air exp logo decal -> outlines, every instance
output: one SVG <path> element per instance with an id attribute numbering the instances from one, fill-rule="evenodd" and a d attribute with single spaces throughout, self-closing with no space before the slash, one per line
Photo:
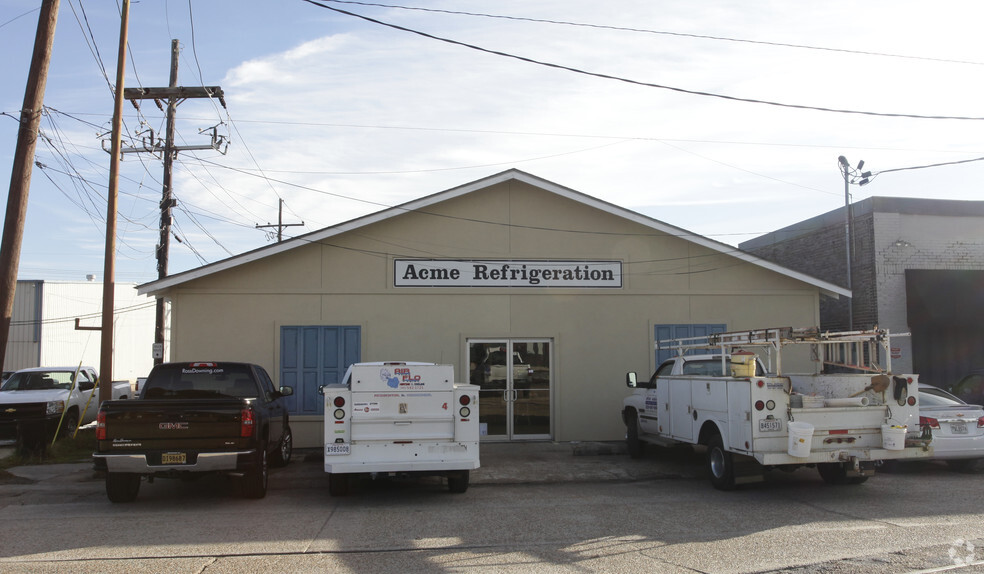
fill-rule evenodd
<path id="1" fill-rule="evenodd" d="M 387 386 L 394 389 L 410 389 L 421 388 L 424 384 L 420 375 L 413 373 L 411 368 L 407 367 L 396 367 L 391 374 L 389 370 L 384 368 L 380 370 L 380 378 L 387 383 Z"/>

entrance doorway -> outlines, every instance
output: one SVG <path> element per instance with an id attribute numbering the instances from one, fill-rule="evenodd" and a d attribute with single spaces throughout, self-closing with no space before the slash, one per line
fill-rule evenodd
<path id="1" fill-rule="evenodd" d="M 551 425 L 552 343 L 550 339 L 472 339 L 467 342 L 470 362 L 469 383 L 479 385 L 479 417 L 482 440 L 496 441 L 515 440 L 539 440 L 552 438 Z"/>

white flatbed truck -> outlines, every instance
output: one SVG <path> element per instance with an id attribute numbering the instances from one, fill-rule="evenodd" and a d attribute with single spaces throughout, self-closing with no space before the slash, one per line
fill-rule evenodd
<path id="1" fill-rule="evenodd" d="M 478 385 L 455 383 L 453 365 L 410 362 L 373 362 L 351 364 L 340 384 L 321 387 L 325 402 L 324 469 L 329 475 L 329 489 L 332 496 L 344 496 L 349 492 L 352 478 L 359 475 L 438 475 L 446 477 L 450 492 L 461 493 L 467 490 L 471 470 L 479 468 Z"/>
<path id="2" fill-rule="evenodd" d="M 649 381 L 640 382 L 635 373 L 627 373 L 626 383 L 634 392 L 623 401 L 622 415 L 630 455 L 638 457 L 647 443 L 663 446 L 704 445 L 707 449 L 707 467 L 713 486 L 727 491 L 742 483 L 762 480 L 764 470 L 775 468 L 791 470 L 801 466 L 816 467 L 826 483 L 860 484 L 873 474 L 878 461 L 923 458 L 931 456 L 931 430 L 920 427 L 916 374 L 891 374 L 890 334 L 884 330 L 823 333 L 816 329 L 780 328 L 734 332 L 657 342 L 656 349 L 674 349 L 678 354 L 662 363 Z M 782 372 L 782 349 L 805 346 L 816 372 L 799 374 Z"/>

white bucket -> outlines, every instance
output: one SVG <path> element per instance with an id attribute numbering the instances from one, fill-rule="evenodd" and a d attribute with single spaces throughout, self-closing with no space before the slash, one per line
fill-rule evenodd
<path id="1" fill-rule="evenodd" d="M 810 456 L 812 436 L 815 428 L 809 423 L 795 422 L 789 422 L 787 426 L 788 428 L 788 454 L 794 457 L 803 458 Z"/>
<path id="2" fill-rule="evenodd" d="M 898 427 L 890 425 L 882 425 L 882 438 L 883 448 L 889 450 L 904 450 L 907 427 Z"/>

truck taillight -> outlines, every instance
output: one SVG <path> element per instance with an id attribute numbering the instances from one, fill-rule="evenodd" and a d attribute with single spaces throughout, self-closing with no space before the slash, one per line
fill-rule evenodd
<path id="1" fill-rule="evenodd" d="M 345 404 L 345 398 L 341 396 L 336 396 L 333 401 L 334 406 L 340 408 L 344 406 Z"/>
<path id="2" fill-rule="evenodd" d="M 928 426 L 934 429 L 940 429 L 939 423 L 937 419 L 930 417 L 919 416 L 919 422 L 920 426 Z M 979 426 L 980 424 L 980 418 L 979 420 Z"/>
<path id="3" fill-rule="evenodd" d="M 459 397 L 459 401 L 460 405 L 465 406 L 469 405 L 471 400 L 470 396 L 466 395 L 462 395 Z"/>
<path id="4" fill-rule="evenodd" d="M 984 428 L 984 415 L 977 420 L 977 424 L 978 428 Z"/>
<path id="5" fill-rule="evenodd" d="M 106 413 L 104 410 L 100 410 L 97 415 L 96 440 L 106 440 L 107 436 L 106 423 Z"/>
<path id="6" fill-rule="evenodd" d="M 247 438 L 253 436 L 254 432 L 255 414 L 251 408 L 244 408 L 241 412 L 241 431 L 240 436 L 243 438 Z"/>

